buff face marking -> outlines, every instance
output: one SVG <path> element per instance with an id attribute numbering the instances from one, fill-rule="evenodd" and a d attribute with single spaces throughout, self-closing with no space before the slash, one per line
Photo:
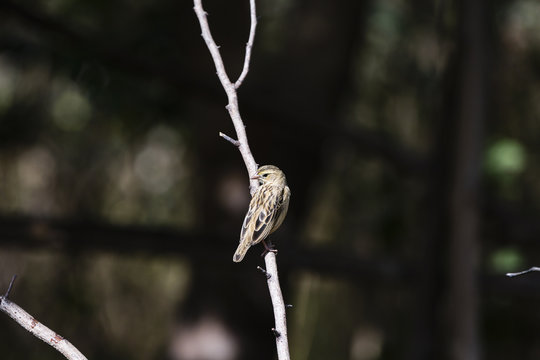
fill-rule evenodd
<path id="1" fill-rule="evenodd" d="M 287 185 L 285 174 L 277 167 L 270 165 L 266 165 L 259 168 L 255 177 L 259 182 L 259 187 L 252 197 L 249 208 L 243 223 L 240 236 L 240 243 L 233 257 L 233 262 L 241 262 L 250 247 L 262 241 L 269 235 L 278 229 L 282 223 L 287 213 L 291 191 Z"/>

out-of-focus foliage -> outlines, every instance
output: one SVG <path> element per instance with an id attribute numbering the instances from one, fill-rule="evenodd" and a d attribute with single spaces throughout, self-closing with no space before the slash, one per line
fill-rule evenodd
<path id="1" fill-rule="evenodd" d="M 486 163 L 487 171 L 497 176 L 505 174 L 515 175 L 523 172 L 526 162 L 524 150 L 521 144 L 517 141 L 506 139 L 498 141 L 488 149 Z"/>

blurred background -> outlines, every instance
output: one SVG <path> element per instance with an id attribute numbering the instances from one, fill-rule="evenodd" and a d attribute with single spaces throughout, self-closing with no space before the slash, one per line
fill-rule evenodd
<path id="1" fill-rule="evenodd" d="M 277 245 L 281 281 L 286 302 L 295 306 L 287 311 L 291 351 L 294 360 L 455 359 L 540 359 L 540 273 L 509 279 L 503 274 L 540 264 L 540 140 L 540 3 L 536 1 L 258 0 L 259 23 L 249 76 L 239 91 L 240 108 L 256 162 L 277 165 L 286 172 L 292 195 L 288 218 L 272 238 Z M 247 172 L 237 149 L 217 135 L 220 131 L 236 137 L 225 107 L 227 99 L 219 83 L 190 1 L 3 0 L 0 4 L 0 293 L 15 273 L 19 275 L 10 298 L 77 346 L 89 359 L 254 360 L 275 359 L 272 310 L 264 277 L 255 267 L 263 264 L 261 245 L 251 249 L 242 264 L 231 262 L 249 199 Z M 236 79 L 241 70 L 249 28 L 249 1 L 206 0 L 204 6 L 231 79 Z M 0 316 L 1 359 L 57 359 L 62 356 L 30 335 L 5 315 Z"/>

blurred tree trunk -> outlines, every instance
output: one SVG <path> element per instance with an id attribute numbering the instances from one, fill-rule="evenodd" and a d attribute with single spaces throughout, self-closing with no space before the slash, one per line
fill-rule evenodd
<path id="1" fill-rule="evenodd" d="M 458 45 L 447 70 L 440 109 L 435 111 L 441 117 L 428 177 L 425 208 L 429 210 L 421 225 L 425 230 L 426 238 L 423 249 L 424 264 L 418 280 L 420 291 L 414 326 L 414 336 L 407 359 L 423 359 L 444 358 L 454 360 L 471 360 L 480 358 L 478 322 L 478 300 L 479 278 L 478 274 L 480 211 L 480 181 L 484 122 L 486 117 L 486 76 L 489 64 L 486 55 L 487 8 L 483 0 L 461 1 L 458 5 Z"/>
<path id="2" fill-rule="evenodd" d="M 480 358 L 478 327 L 478 298 L 479 292 L 478 273 L 480 213 L 480 184 L 484 120 L 486 116 L 486 74 L 488 65 L 486 54 L 486 6 L 484 0 L 460 1 L 458 71 L 455 104 L 456 111 L 455 126 L 455 140 L 451 148 L 451 175 L 449 193 L 449 241 L 447 314 L 448 340 L 446 352 L 451 360 L 474 360 Z"/>

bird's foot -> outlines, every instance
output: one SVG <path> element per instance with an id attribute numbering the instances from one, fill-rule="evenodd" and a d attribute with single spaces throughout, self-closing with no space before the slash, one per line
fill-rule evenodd
<path id="1" fill-rule="evenodd" d="M 261 255 L 263 258 L 270 252 L 272 252 L 276 254 L 278 253 L 278 250 L 274 248 L 274 246 L 269 240 L 268 245 L 263 239 L 262 244 L 264 245 L 265 249 Z"/>

